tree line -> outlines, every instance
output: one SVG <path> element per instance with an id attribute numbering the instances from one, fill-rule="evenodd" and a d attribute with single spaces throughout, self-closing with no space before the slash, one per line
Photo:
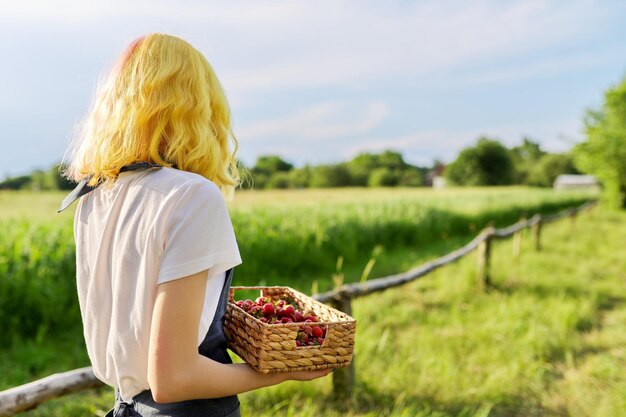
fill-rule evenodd
<path id="1" fill-rule="evenodd" d="M 61 166 L 57 163 L 47 170 L 43 170 L 39 169 L 34 171 L 27 175 L 12 177 L 6 179 L 0 183 L 0 190 L 4 189 L 9 190 L 33 190 L 37 191 L 58 190 L 72 190 L 76 185 L 60 175 L 60 170 Z"/>
<path id="2" fill-rule="evenodd" d="M 529 138 L 524 138 L 520 144 L 509 149 L 496 139 L 487 137 L 478 138 L 475 144 L 462 150 L 454 161 L 445 166 L 437 160 L 430 167 L 420 167 L 406 162 L 401 153 L 391 150 L 378 153 L 362 153 L 347 162 L 296 167 L 278 155 L 260 156 L 252 167 L 240 167 L 244 179 L 243 188 L 265 189 L 288 188 L 364 186 L 373 187 L 414 187 L 431 185 L 434 177 L 443 175 L 450 184 L 463 186 L 506 185 L 517 184 L 550 187 L 559 174 L 575 174 L 581 172 L 595 175 L 603 185 L 605 199 L 614 207 L 626 208 L 626 77 L 620 83 L 606 90 L 602 107 L 586 111 L 584 119 L 586 140 L 576 145 L 569 153 L 549 153 L 542 149 L 538 143 Z M 0 189 L 26 189 L 45 190 L 73 188 L 73 184 L 60 176 L 59 164 L 47 170 L 38 170 L 28 175 L 6 179 L 0 183 Z"/>
<path id="3" fill-rule="evenodd" d="M 559 174 L 574 174 L 580 172 L 574 167 L 572 154 L 566 153 L 549 153 L 541 149 L 540 145 L 528 138 L 524 138 L 522 144 L 509 149 L 496 139 L 481 137 L 474 146 L 463 149 L 454 162 L 446 166 L 441 161 L 435 161 L 431 166 L 423 167 L 412 165 L 406 162 L 401 153 L 390 150 L 379 153 L 362 153 L 346 162 L 298 167 L 276 155 L 261 156 L 250 169 L 243 187 L 257 189 L 343 187 L 349 186 L 390 187 L 397 186 L 414 187 L 431 185 L 434 177 L 443 175 L 450 184 L 457 185 L 479 186 L 520 184 L 536 186 L 550 187 Z"/>
<path id="4" fill-rule="evenodd" d="M 433 177 L 443 174 L 451 184 L 469 186 L 522 184 L 540 186 L 551 186 L 557 175 L 564 173 L 576 173 L 571 155 L 547 153 L 536 143 L 526 137 L 521 145 L 508 149 L 497 140 L 482 137 L 476 145 L 462 150 L 456 160 L 447 167 L 437 160 L 430 167 L 420 167 L 406 162 L 400 152 L 389 150 L 378 153 L 361 153 L 349 161 L 332 164 L 295 166 L 278 155 L 260 156 L 252 167 L 239 166 L 243 180 L 242 187 L 248 189 L 321 188 L 338 187 L 415 187 L 432 185 Z M 38 170 L 28 175 L 8 179 L 0 184 L 0 189 L 63 190 L 72 189 L 74 184 L 59 175 L 60 166 L 56 164 L 47 170 Z"/>

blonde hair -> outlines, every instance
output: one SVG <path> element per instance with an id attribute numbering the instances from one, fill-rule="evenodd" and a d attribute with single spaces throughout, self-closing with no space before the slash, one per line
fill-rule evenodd
<path id="1" fill-rule="evenodd" d="M 90 110 L 81 124 L 66 153 L 63 175 L 76 182 L 90 176 L 89 185 L 114 182 L 123 166 L 140 160 L 199 174 L 214 182 L 229 197 L 240 180 L 235 156 L 239 146 L 231 128 L 229 105 L 221 85 L 212 68 L 203 55 L 183 39 L 164 34 L 151 34 L 133 41 L 119 58 L 107 77 L 101 81 Z M 229 146 L 231 139 L 233 144 L 232 153 Z"/>

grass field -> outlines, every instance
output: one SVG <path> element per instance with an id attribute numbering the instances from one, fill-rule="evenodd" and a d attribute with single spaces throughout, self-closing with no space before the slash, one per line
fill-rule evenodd
<path id="1" fill-rule="evenodd" d="M 486 188 L 437 191 L 422 189 L 352 189 L 258 192 L 241 192 L 231 204 L 232 219 L 244 263 L 236 269 L 234 285 L 288 285 L 308 293 L 329 290 L 336 284 L 330 277 L 335 275 L 346 281 L 362 280 L 367 265 L 374 265 L 369 276 L 379 276 L 403 270 L 395 261 L 398 251 L 414 251 L 422 260 L 477 232 L 488 224 L 505 225 L 518 220 L 520 215 L 555 211 L 584 201 L 590 194 L 572 193 L 558 193 L 551 190 L 522 188 Z M 74 288 L 75 262 L 71 210 L 57 217 L 56 208 L 63 195 L 59 193 L 0 193 L 3 235 L 0 241 L 0 275 L 11 278 L 0 283 L 0 327 L 0 346 L 9 346 L 22 339 L 42 338 L 70 329 L 80 329 L 80 316 Z M 409 262 L 417 261 L 416 257 L 407 257 Z"/>
<path id="2" fill-rule="evenodd" d="M 522 258 L 511 259 L 511 241 L 496 243 L 493 260 L 494 287 L 487 293 L 477 292 L 474 280 L 475 259 L 471 257 L 408 286 L 357 300 L 353 307 L 358 326 L 355 360 L 357 384 L 351 405 L 334 403 L 330 400 L 331 388 L 330 379 L 305 383 L 289 383 L 241 396 L 245 415 L 338 416 L 622 416 L 626 407 L 626 347 L 623 329 L 626 319 L 626 260 L 622 254 L 626 235 L 626 214 L 599 210 L 593 217 L 581 216 L 573 229 L 568 221 L 545 227 L 543 253 L 534 253 L 526 239 Z M 3 359 L 0 363 L 0 389 L 26 382 L 36 376 L 88 365 L 80 333 L 69 333 L 61 337 L 44 334 L 39 338 L 2 350 Z M 103 414 L 113 402 L 111 389 L 106 388 L 57 400 L 24 416 L 90 416 Z M 451 235 L 434 245 L 398 246 L 378 257 L 379 271 L 395 272 L 407 269 L 428 257 L 446 252 L 468 240 L 465 235 Z M 277 198 L 268 198 L 266 207 L 278 207 Z M 493 199 L 503 202 L 494 192 Z M 351 272 L 358 276 L 360 267 Z"/>

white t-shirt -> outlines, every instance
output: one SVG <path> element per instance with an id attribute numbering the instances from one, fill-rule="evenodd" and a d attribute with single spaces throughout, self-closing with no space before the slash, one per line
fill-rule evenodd
<path id="1" fill-rule="evenodd" d="M 158 284 L 191 275 L 209 269 L 204 306 L 199 326 L 198 345 L 202 342 L 214 317 L 227 270 L 241 263 L 240 255 L 227 208 L 219 188 L 201 175 L 169 168 L 122 172 L 112 188 L 102 186 L 82 197 L 77 206 L 74 222 L 74 233 L 76 244 L 77 288 L 87 350 L 96 377 L 108 385 L 119 388 L 122 399 L 128 401 L 135 395 L 149 387 L 147 380 L 148 349 L 153 308 Z"/>

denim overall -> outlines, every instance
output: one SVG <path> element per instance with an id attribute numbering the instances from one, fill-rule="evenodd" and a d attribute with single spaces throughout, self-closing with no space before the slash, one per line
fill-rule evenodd
<path id="1" fill-rule="evenodd" d="M 199 399 L 168 403 L 156 403 L 153 399 L 150 390 L 145 390 L 133 397 L 130 403 L 121 401 L 118 389 L 115 388 L 116 404 L 104 417 L 148 417 L 159 416 L 176 417 L 180 416 L 191 417 L 240 417 L 239 401 L 237 395 L 213 399 Z M 226 348 L 227 343 L 223 330 L 223 318 L 225 313 L 234 269 L 230 269 L 226 274 L 225 282 L 221 293 L 214 319 L 203 341 L 198 348 L 200 354 L 216 361 L 226 364 L 232 362 Z"/>
<path id="2" fill-rule="evenodd" d="M 198 399 L 167 403 L 155 403 L 150 390 L 145 390 L 134 396 L 130 402 L 121 401 L 119 389 L 115 386 L 115 407 L 106 413 L 105 417 L 150 417 L 154 416 L 173 417 L 240 417 L 239 401 L 237 395 L 212 399 Z M 226 349 L 227 343 L 223 330 L 223 318 L 225 314 L 234 267 L 226 272 L 225 279 L 214 318 L 204 339 L 198 348 L 199 354 L 224 364 L 233 363 Z M 85 178 L 77 186 L 62 202 L 59 213 L 65 209 L 79 198 L 97 188 L 87 185 L 90 178 Z M 145 162 L 139 162 L 121 168 L 120 172 L 153 168 L 157 168 L 161 166 Z"/>

